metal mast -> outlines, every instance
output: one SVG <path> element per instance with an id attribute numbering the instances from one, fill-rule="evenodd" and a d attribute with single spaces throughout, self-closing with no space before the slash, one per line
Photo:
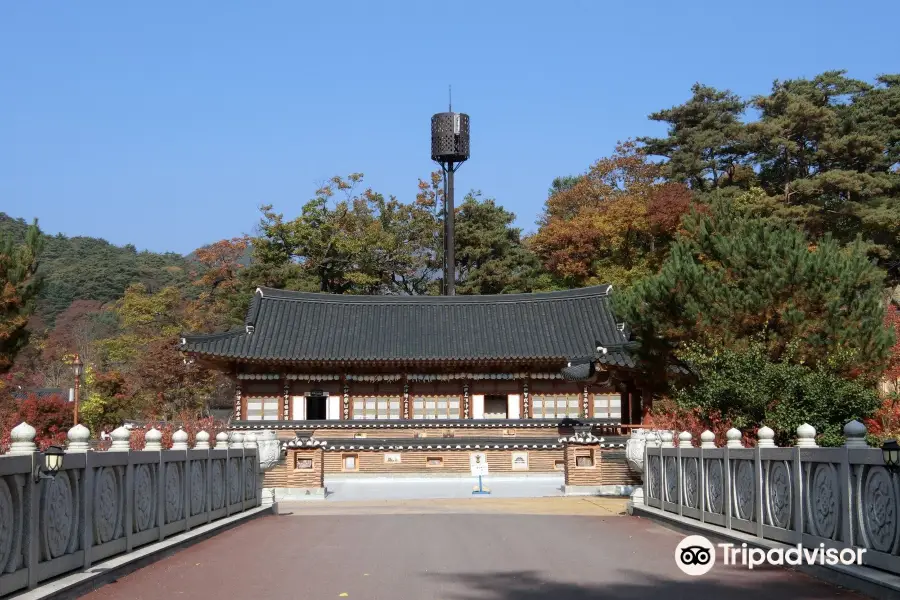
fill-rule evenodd
<path id="1" fill-rule="evenodd" d="M 444 248 L 443 295 L 454 295 L 456 270 L 455 266 L 454 199 L 454 173 L 470 157 L 469 132 L 469 115 L 452 112 L 452 95 L 448 112 L 434 114 L 431 119 L 432 135 L 432 145 L 431 158 L 441 166 L 444 186 L 444 227 L 443 244 Z"/>

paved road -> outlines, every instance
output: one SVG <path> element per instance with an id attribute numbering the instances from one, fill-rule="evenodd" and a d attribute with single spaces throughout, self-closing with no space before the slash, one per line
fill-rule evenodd
<path id="1" fill-rule="evenodd" d="M 861 597 L 797 573 L 776 568 L 750 571 L 718 566 L 705 576 L 690 579 L 676 568 L 672 551 L 683 536 L 648 520 L 621 516 L 621 503 L 587 498 L 552 498 L 527 500 L 478 498 L 463 500 L 298 503 L 282 507 L 282 515 L 255 520 L 181 551 L 85 596 L 88 600 L 170 600 L 180 598 L 306 600 L 345 598 L 363 600 L 547 600 L 680 599 L 775 600 Z"/>

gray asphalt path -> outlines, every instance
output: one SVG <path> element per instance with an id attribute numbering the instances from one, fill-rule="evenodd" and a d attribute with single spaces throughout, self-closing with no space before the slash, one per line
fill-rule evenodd
<path id="1" fill-rule="evenodd" d="M 775 568 L 751 571 L 718 565 L 708 574 L 695 579 L 682 574 L 675 565 L 673 551 L 683 536 L 650 521 L 618 515 L 606 505 L 585 500 L 554 498 L 543 500 L 482 502 L 476 499 L 414 503 L 387 503 L 354 506 L 350 503 L 295 504 L 281 509 L 283 514 L 255 520 L 186 549 L 89 594 L 87 599 L 171 600 L 175 598 L 269 599 L 448 600 L 561 600 L 666 599 L 788 600 L 834 598 L 863 598 L 796 572 Z"/>

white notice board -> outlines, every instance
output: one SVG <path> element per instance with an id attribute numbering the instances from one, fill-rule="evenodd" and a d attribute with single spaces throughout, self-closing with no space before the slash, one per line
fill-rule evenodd
<path id="1" fill-rule="evenodd" d="M 488 475 L 488 465 L 486 455 L 487 454 L 483 452 L 470 453 L 470 467 L 472 476 L 484 476 Z"/>

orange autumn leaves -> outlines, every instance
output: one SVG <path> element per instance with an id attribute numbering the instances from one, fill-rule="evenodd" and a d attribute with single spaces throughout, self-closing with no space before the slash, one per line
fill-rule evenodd
<path id="1" fill-rule="evenodd" d="M 604 283 L 627 285 L 636 279 L 655 271 L 662 259 L 683 215 L 690 209 L 691 191 L 681 184 L 661 182 L 659 165 L 648 161 L 633 140 L 618 145 L 613 156 L 599 160 L 570 187 L 552 194 L 539 221 L 540 229 L 530 240 L 533 249 L 549 271 L 572 287 Z"/>

